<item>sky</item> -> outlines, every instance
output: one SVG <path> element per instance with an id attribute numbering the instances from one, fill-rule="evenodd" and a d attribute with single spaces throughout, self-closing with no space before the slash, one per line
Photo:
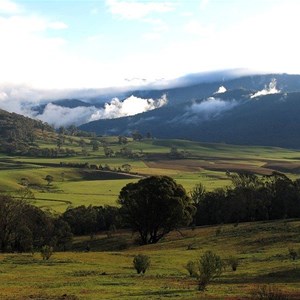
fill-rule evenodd
<path id="1" fill-rule="evenodd" d="M 38 89 L 84 89 L 122 86 L 175 78 L 192 73 L 239 68 L 243 68 L 265 72 L 300 73 L 300 43 L 298 30 L 300 26 L 300 1 L 295 0 L 127 0 L 72 1 L 68 0 L 0 0 L 0 87 L 16 85 Z"/>

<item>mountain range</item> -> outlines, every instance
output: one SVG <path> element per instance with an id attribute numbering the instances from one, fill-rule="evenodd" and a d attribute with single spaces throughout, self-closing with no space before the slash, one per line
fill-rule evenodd
<path id="1" fill-rule="evenodd" d="M 169 89 L 153 90 L 138 90 L 130 93 L 136 97 L 147 98 L 158 98 L 165 94 L 169 102 L 162 107 L 132 116 L 113 119 L 102 119 L 84 124 L 78 127 L 82 130 L 95 132 L 99 135 L 129 135 L 133 132 L 138 131 L 143 134 L 150 133 L 153 137 L 162 138 L 172 138 L 189 139 L 198 141 L 248 145 L 256 145 L 275 146 L 293 148 L 300 148 L 300 75 L 276 74 L 247 76 L 234 79 L 203 83 Z"/>
<path id="2" fill-rule="evenodd" d="M 79 98 L 63 99 L 49 102 L 45 101 L 31 108 L 33 116 L 57 127 L 73 124 L 80 124 L 79 129 L 95 133 L 99 135 L 122 135 L 129 136 L 136 131 L 145 136 L 157 138 L 169 138 L 188 139 L 197 141 L 234 144 L 273 146 L 292 148 L 300 148 L 300 75 L 276 74 L 258 75 L 235 77 L 221 73 L 208 76 L 207 78 L 194 76 L 183 78 L 164 87 L 163 85 L 137 89 L 122 90 L 112 89 L 108 99 L 103 96 L 88 98 Z"/>

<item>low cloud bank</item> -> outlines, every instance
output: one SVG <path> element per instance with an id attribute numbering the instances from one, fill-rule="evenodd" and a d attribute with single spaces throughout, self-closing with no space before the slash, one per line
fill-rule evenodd
<path id="1" fill-rule="evenodd" d="M 43 121 L 48 123 L 56 128 L 62 126 L 77 125 L 77 126 L 82 124 L 88 122 L 91 116 L 97 109 L 95 106 L 87 107 L 80 106 L 75 108 L 71 108 L 59 106 L 49 102 L 46 106 L 42 114 L 34 115 L 35 118 Z"/>
<path id="2" fill-rule="evenodd" d="M 113 98 L 110 103 L 106 103 L 103 108 L 97 108 L 94 106 L 90 106 L 86 107 L 80 106 L 73 108 L 63 107 L 49 102 L 42 113 L 33 115 L 34 117 L 50 124 L 57 128 L 61 126 L 77 125 L 78 126 L 85 123 L 101 119 L 110 119 L 134 115 L 161 107 L 167 103 L 167 98 L 164 94 L 160 99 L 145 99 L 132 96 L 122 101 L 117 98 Z"/>

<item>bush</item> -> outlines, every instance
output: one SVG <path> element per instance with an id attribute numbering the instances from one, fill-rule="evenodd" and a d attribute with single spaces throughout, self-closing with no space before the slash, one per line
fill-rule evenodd
<path id="1" fill-rule="evenodd" d="M 43 260 L 50 260 L 48 259 L 52 256 L 53 252 L 53 247 L 46 245 L 44 245 L 41 249 L 41 255 Z"/>
<path id="2" fill-rule="evenodd" d="M 194 261 L 190 261 L 192 260 L 188 261 L 186 265 L 185 264 L 185 269 L 188 271 L 190 276 L 193 277 L 197 277 L 197 269 L 199 269 L 199 267 L 198 267 L 196 262 Z"/>
<path id="3" fill-rule="evenodd" d="M 254 291 L 253 291 L 251 299 L 258 300 L 288 300 L 289 298 L 288 296 L 284 294 L 281 290 L 274 286 L 268 285 L 262 285 L 264 286 L 260 286 Z"/>
<path id="4" fill-rule="evenodd" d="M 199 273 L 198 277 L 199 281 L 198 283 L 198 287 L 200 291 L 204 291 L 205 290 L 207 285 L 215 278 L 221 275 L 224 265 L 222 259 L 211 251 L 207 251 L 200 257 L 199 262 Z"/>
<path id="5" fill-rule="evenodd" d="M 136 256 L 135 256 L 133 260 L 133 263 L 134 267 L 138 274 L 142 273 L 143 275 L 150 266 L 150 257 L 146 255 L 140 254 Z"/>
<path id="6" fill-rule="evenodd" d="M 228 260 L 228 264 L 232 269 L 232 271 L 236 271 L 239 264 L 239 261 L 237 257 L 231 256 L 231 258 L 230 256 Z"/>
<path id="7" fill-rule="evenodd" d="M 295 249 L 291 248 L 289 248 L 288 250 L 289 252 L 289 256 L 293 259 L 291 260 L 296 260 L 296 259 L 298 255 L 297 251 Z"/>
<path id="8" fill-rule="evenodd" d="M 218 227 L 215 232 L 215 235 L 218 236 L 222 233 L 222 227 Z"/>

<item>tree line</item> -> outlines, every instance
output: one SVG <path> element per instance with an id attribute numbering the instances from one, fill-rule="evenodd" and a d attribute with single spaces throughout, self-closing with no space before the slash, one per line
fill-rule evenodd
<path id="1" fill-rule="evenodd" d="M 183 226 L 205 225 L 288 218 L 298 218 L 300 214 L 300 179 L 292 180 L 280 173 L 275 172 L 267 176 L 259 176 L 247 173 L 226 174 L 231 178 L 232 184 L 224 188 L 220 188 L 207 192 L 202 184 L 197 184 L 191 192 L 187 193 L 183 187 L 168 176 L 153 176 L 142 179 L 135 183 L 129 183 L 121 189 L 117 202 L 120 206 L 89 206 L 69 207 L 61 216 L 53 215 L 34 206 L 25 201 L 18 200 L 6 195 L 0 195 L 0 251 L 28 251 L 48 245 L 57 250 L 65 250 L 70 249 L 73 235 L 93 235 L 102 231 L 109 233 L 118 228 L 126 228 L 138 233 L 140 244 L 156 243 L 168 233 Z"/>
<path id="2" fill-rule="evenodd" d="M 156 243 L 170 231 L 185 226 L 195 226 L 268 220 L 300 217 L 300 179 L 292 180 L 283 174 L 274 171 L 271 175 L 261 176 L 248 173 L 227 173 L 231 181 L 231 185 L 223 188 L 219 188 L 212 191 L 206 191 L 202 184 L 196 185 L 189 194 L 169 176 L 153 176 L 142 179 L 136 183 L 130 183 L 123 187 L 118 198 L 119 207 L 106 207 L 106 213 L 102 214 L 104 208 L 100 209 L 102 221 L 96 221 L 96 216 L 100 208 L 89 206 L 90 207 L 71 208 L 65 212 L 65 216 L 72 215 L 74 226 L 78 225 L 81 229 L 85 228 L 85 234 L 89 234 L 98 230 L 107 230 L 111 228 L 126 228 L 138 233 L 140 244 Z M 90 215 L 91 221 L 85 226 L 80 220 L 88 220 L 84 216 Z M 73 234 L 79 233 L 74 229 Z M 109 220 L 105 215 L 109 214 Z M 70 223 L 70 219 L 65 220 Z"/>
<path id="3" fill-rule="evenodd" d="M 219 188 L 206 193 L 204 186 L 200 184 L 195 187 L 191 192 L 191 196 L 193 203 L 197 209 L 194 219 L 194 225 L 205 225 L 227 223 L 236 223 L 250 221 L 272 220 L 276 219 L 293 218 L 300 218 L 300 179 L 292 180 L 282 173 L 274 172 L 270 175 L 260 176 L 248 173 L 227 173 L 232 183 L 229 187 Z"/>
<path id="4" fill-rule="evenodd" d="M 51 247 L 56 251 L 64 251 L 72 249 L 73 235 L 93 235 L 101 231 L 105 231 L 109 232 L 121 227 L 121 221 L 118 207 L 104 206 L 81 206 L 73 208 L 68 208 L 63 214 L 59 215 L 53 214 L 48 211 L 45 211 L 31 204 L 26 200 L 16 199 L 10 196 L 2 194 L 0 197 L 0 252 L 22 252 L 39 251 L 45 246 Z"/>

